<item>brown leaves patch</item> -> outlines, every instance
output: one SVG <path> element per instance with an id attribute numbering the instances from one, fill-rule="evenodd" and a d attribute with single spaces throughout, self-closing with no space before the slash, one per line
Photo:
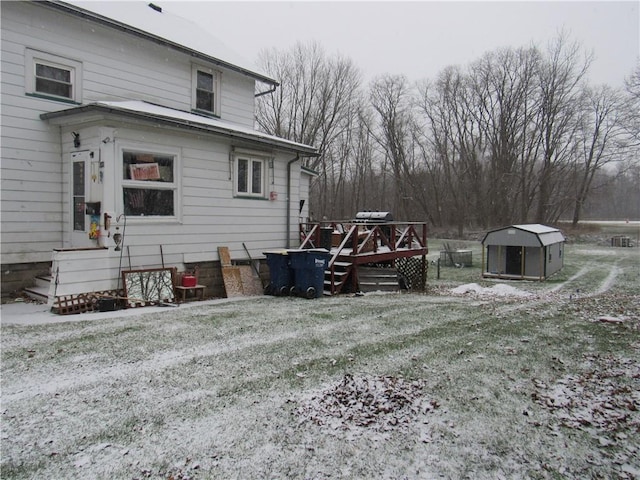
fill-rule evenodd
<path id="1" fill-rule="evenodd" d="M 424 382 L 406 380 L 400 377 L 385 376 L 356 378 L 347 373 L 339 384 L 315 396 L 298 410 L 298 414 L 316 424 L 345 430 L 354 427 L 363 427 L 381 431 L 385 431 L 409 425 L 417 415 L 426 413 L 438 407 L 438 403 L 434 401 L 426 402 L 422 396 Z"/>
<path id="2" fill-rule="evenodd" d="M 598 431 L 617 432 L 625 430 L 640 431 L 640 364 L 636 361 L 611 355 L 603 356 L 592 354 L 584 356 L 589 366 L 588 370 L 576 375 L 568 375 L 560 379 L 553 385 L 548 385 L 537 379 L 533 381 L 536 389 L 532 394 L 533 401 L 555 412 L 559 419 L 561 425 L 571 428 L 584 428 L 591 427 Z"/>

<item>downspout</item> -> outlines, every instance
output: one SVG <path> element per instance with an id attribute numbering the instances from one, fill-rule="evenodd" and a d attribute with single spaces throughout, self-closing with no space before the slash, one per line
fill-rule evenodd
<path id="1" fill-rule="evenodd" d="M 287 166 L 287 181 L 286 204 L 286 233 L 287 237 L 286 242 L 286 247 L 287 249 L 291 248 L 290 232 L 291 224 L 290 214 L 290 210 L 291 182 L 291 166 L 294 162 L 299 161 L 300 157 L 299 153 L 297 153 L 295 158 L 288 161 Z"/>
<path id="2" fill-rule="evenodd" d="M 255 95 L 254 93 L 254 98 L 255 98 L 269 94 L 275 92 L 278 86 L 278 84 L 273 84 L 271 88 L 269 90 L 256 93 Z"/>

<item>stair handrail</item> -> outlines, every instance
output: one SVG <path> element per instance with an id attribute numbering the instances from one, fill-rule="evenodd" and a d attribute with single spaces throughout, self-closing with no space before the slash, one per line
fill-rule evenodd
<path id="1" fill-rule="evenodd" d="M 320 224 L 314 224 L 312 228 L 307 235 L 302 229 L 302 223 L 300 226 L 300 231 L 302 238 L 303 236 L 303 240 L 301 243 L 299 248 L 301 249 L 306 248 L 308 244 L 312 247 L 314 247 L 313 243 L 311 241 L 314 237 L 319 228 Z"/>
<path id="2" fill-rule="evenodd" d="M 343 249 L 345 249 L 347 244 L 353 235 L 357 230 L 358 225 L 352 225 L 340 244 L 337 248 L 336 252 L 333 254 L 331 259 L 329 263 L 329 267 L 333 268 L 333 265 L 341 253 Z"/>

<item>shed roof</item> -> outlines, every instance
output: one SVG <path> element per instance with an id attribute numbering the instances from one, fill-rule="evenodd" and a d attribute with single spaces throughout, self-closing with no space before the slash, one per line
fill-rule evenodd
<path id="1" fill-rule="evenodd" d="M 211 118 L 142 101 L 101 101 L 58 111 L 44 113 L 39 116 L 44 120 L 52 120 L 56 123 L 65 124 L 65 118 L 87 115 L 92 121 L 97 114 L 104 115 L 112 115 L 150 122 L 167 126 L 210 133 L 238 139 L 266 146 L 302 154 L 306 156 L 317 156 L 317 150 L 311 146 L 287 140 L 215 118 Z"/>
<path id="2" fill-rule="evenodd" d="M 541 224 L 522 224 L 518 225 L 513 225 L 489 231 L 482 240 L 482 244 L 484 244 L 489 236 L 498 232 L 514 229 L 524 231 L 536 236 L 541 246 L 545 246 L 557 243 L 564 242 L 566 239 L 559 229 Z"/>
<path id="3" fill-rule="evenodd" d="M 106 1 L 47 0 L 39 4 L 62 11 L 153 41 L 212 63 L 235 71 L 272 85 L 280 85 L 277 81 L 259 70 L 253 63 L 245 59 L 226 45 L 219 39 L 197 24 L 171 12 L 171 7 L 179 5 L 177 2 L 171 3 L 169 8 L 152 8 L 150 3 L 143 1 Z"/>

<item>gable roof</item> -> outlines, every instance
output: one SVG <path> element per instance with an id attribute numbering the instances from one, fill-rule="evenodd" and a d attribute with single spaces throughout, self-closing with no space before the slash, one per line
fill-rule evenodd
<path id="1" fill-rule="evenodd" d="M 545 246 L 566 241 L 564 236 L 559 229 L 541 224 L 522 224 L 518 225 L 513 225 L 489 231 L 486 234 L 482 240 L 483 246 L 489 236 L 498 232 L 511 230 L 515 229 L 530 233 L 537 238 L 541 246 Z"/>
<path id="2" fill-rule="evenodd" d="M 154 42 L 188 54 L 205 61 L 243 74 L 265 83 L 276 86 L 280 83 L 259 70 L 255 66 L 228 47 L 219 39 L 195 23 L 171 12 L 165 8 L 153 8 L 145 1 L 104 1 L 46 0 L 39 4 L 83 18 Z"/>
<path id="3" fill-rule="evenodd" d="M 88 115 L 93 121 L 96 114 L 128 118 L 160 125 L 215 134 L 246 141 L 264 146 L 290 151 L 311 157 L 318 156 L 317 149 L 311 146 L 287 140 L 255 130 L 218 119 L 203 116 L 142 101 L 133 100 L 129 101 L 101 101 L 57 111 L 44 113 L 39 116 L 43 120 L 54 120 L 54 123 L 66 123 L 61 119 Z"/>

